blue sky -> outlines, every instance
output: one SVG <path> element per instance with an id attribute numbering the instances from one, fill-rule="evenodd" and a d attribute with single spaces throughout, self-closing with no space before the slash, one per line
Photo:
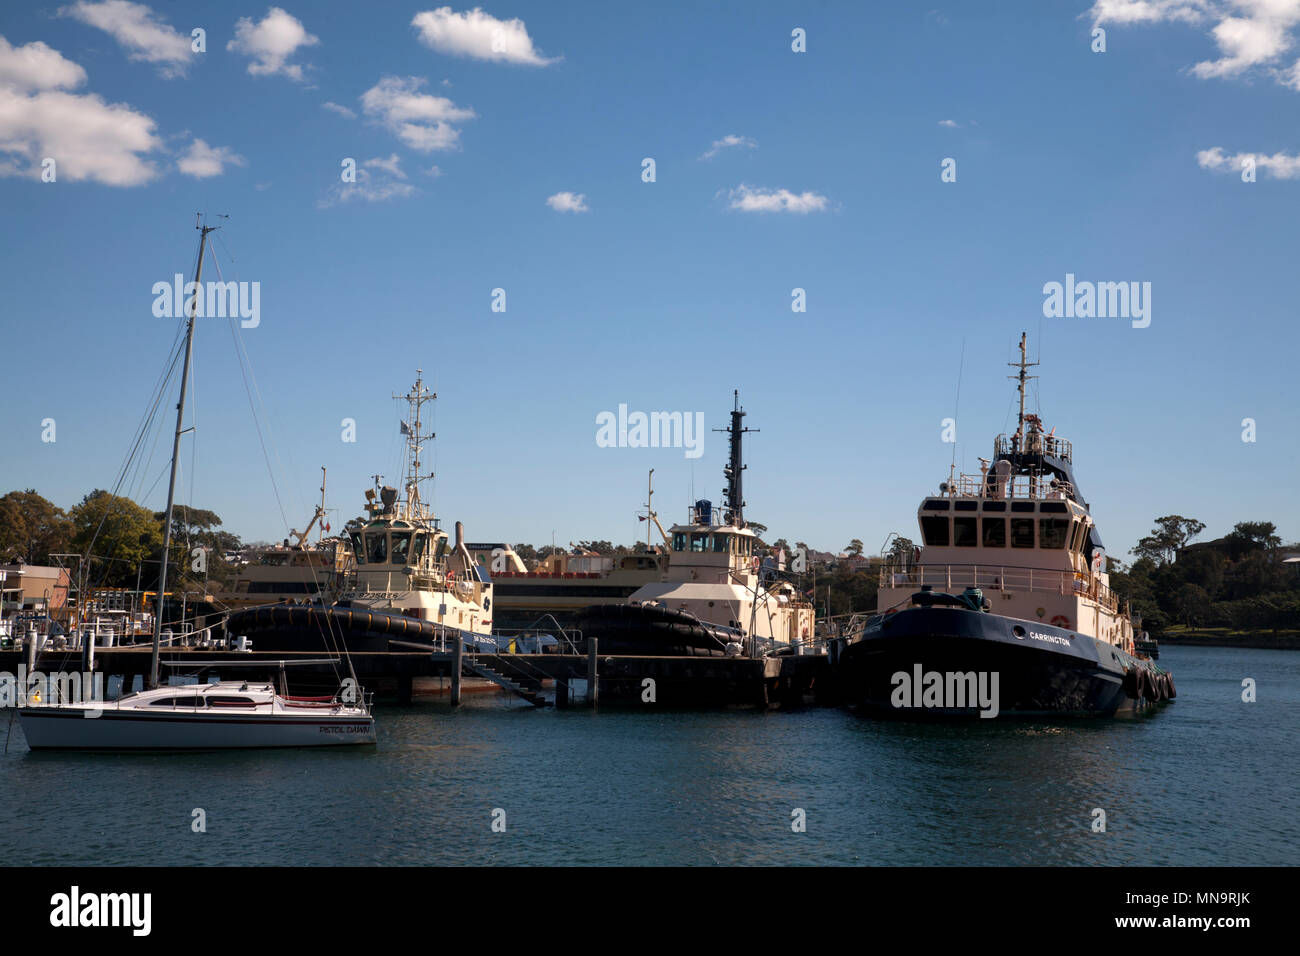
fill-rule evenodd
<path id="1" fill-rule="evenodd" d="M 1300 2 L 1039 3 L 925 4 L 490 4 L 481 10 L 387 3 L 30 4 L 0 12 L 0 180 L 4 427 L 0 490 L 31 487 L 67 508 L 93 487 L 111 487 L 177 327 L 151 313 L 153 284 L 192 269 L 195 211 L 229 214 L 214 248 L 225 279 L 261 283 L 260 325 L 240 331 L 269 417 L 273 469 L 290 526 L 307 521 L 326 465 L 335 525 L 358 513 L 371 474 L 400 475 L 397 404 L 419 366 L 436 392 L 436 509 L 445 521 L 464 520 L 471 541 L 634 540 L 649 467 L 664 523 L 682 518 L 691 495 L 721 498 L 725 437 L 709 433 L 698 460 L 678 449 L 598 448 L 595 416 L 615 409 L 703 411 L 707 428 L 724 427 L 735 388 L 749 413 L 747 515 L 778 535 L 835 551 L 857 536 L 874 552 L 890 530 L 914 536 L 916 503 L 946 477 L 954 446 L 941 441 L 942 419 L 957 412 L 957 464 L 974 471 L 998 432 L 1015 430 L 1008 363 L 1023 329 L 1040 366 L 1035 398 L 1047 423 L 1074 442 L 1078 477 L 1112 555 L 1122 556 L 1161 514 L 1197 516 L 1215 537 L 1240 520 L 1275 520 L 1287 541 L 1298 539 L 1294 224 L 1300 187 L 1300 90 L 1294 88 Z M 183 493 L 248 540 L 285 534 L 225 321 L 208 319 L 196 335 L 194 437 L 185 439 Z M 1072 273 L 1081 280 L 1151 282 L 1150 327 L 1121 318 L 1045 318 L 1043 286 Z M 162 436 L 137 496 L 162 509 L 168 436 Z M 185 53 L 193 28 L 206 30 L 206 53 Z M 345 158 L 363 170 L 358 184 L 339 180 Z M 41 182 L 41 159 L 54 156 L 57 181 Z M 1091 51 L 1097 17 L 1106 32 L 1106 52 Z M 1258 158 L 1255 183 L 1239 175 L 1245 156 Z M 791 312 L 792 289 L 806 290 L 807 312 Z M 956 159 L 956 182 L 940 181 L 943 159 Z M 342 419 L 356 419 L 357 441 L 342 442 Z M 1256 420 L 1257 441 L 1242 442 L 1242 419 Z M 792 52 L 792 29 L 806 30 L 806 52 Z M 506 312 L 491 311 L 494 288 L 506 290 Z M 643 158 L 655 159 L 656 182 L 642 181 Z M 41 441 L 45 418 L 56 420 L 57 441 Z"/>

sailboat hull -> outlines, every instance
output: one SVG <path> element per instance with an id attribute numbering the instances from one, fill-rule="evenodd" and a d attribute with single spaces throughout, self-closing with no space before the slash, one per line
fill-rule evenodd
<path id="1" fill-rule="evenodd" d="M 33 750 L 73 749 L 78 750 L 202 750 L 360 745 L 375 744 L 374 718 L 310 716 L 291 718 L 279 716 L 169 712 L 157 713 L 115 710 L 109 701 L 98 717 L 87 716 L 93 712 L 84 707 L 33 707 L 19 709 L 19 719 L 29 747 Z"/>

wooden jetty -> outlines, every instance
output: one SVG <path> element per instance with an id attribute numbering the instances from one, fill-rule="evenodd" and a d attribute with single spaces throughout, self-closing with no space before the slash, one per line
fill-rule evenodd
<path id="1" fill-rule="evenodd" d="M 828 657 L 819 655 L 761 657 L 645 656 L 601 655 L 596 640 L 591 640 L 586 654 L 543 653 L 533 654 L 468 652 L 456 643 L 446 652 L 408 645 L 381 652 L 352 652 L 352 665 L 362 686 L 405 704 L 411 700 L 415 681 L 422 678 L 448 678 L 451 704 L 460 704 L 466 678 L 491 681 L 534 706 L 570 706 L 575 699 L 574 684 L 581 681 L 587 690 L 581 696 L 584 704 L 686 707 L 747 706 L 773 708 L 828 702 Z M 314 661 L 285 668 L 292 690 L 337 687 L 336 666 L 315 654 L 176 647 L 162 649 L 159 656 L 167 674 L 186 674 L 203 667 L 204 673 L 222 675 L 221 663 L 239 664 L 226 675 L 261 679 L 279 676 L 281 661 Z M 121 676 L 129 685 L 136 676 L 149 676 L 151 647 L 139 646 L 96 648 L 93 670 L 108 677 Z M 42 651 L 34 668 L 46 674 L 86 670 L 79 650 Z M 26 653 L 16 650 L 0 651 L 0 671 L 17 676 L 20 666 L 31 667 Z M 265 669 L 249 665 L 265 662 Z"/>

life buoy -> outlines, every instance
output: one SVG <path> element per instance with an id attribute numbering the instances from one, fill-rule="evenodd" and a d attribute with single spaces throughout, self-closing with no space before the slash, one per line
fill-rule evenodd
<path id="1" fill-rule="evenodd" d="M 1068 618 L 1063 615 L 1056 615 L 1049 621 L 1052 625 L 1060 627 L 1067 630 L 1072 629 Z"/>

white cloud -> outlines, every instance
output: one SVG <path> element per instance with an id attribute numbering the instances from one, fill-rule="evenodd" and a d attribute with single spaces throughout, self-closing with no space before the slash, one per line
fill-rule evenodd
<path id="1" fill-rule="evenodd" d="M 1124 25 L 1175 22 L 1196 25 L 1213 24 L 1209 32 L 1221 56 L 1196 63 L 1189 70 L 1199 78 L 1221 78 L 1243 76 L 1255 71 L 1265 72 L 1281 84 L 1300 90 L 1300 61 L 1287 68 L 1278 60 L 1295 46 L 1294 30 L 1300 23 L 1300 0 L 1096 0 L 1090 12 L 1095 23 Z"/>
<path id="2" fill-rule="evenodd" d="M 177 162 L 177 168 L 181 173 L 196 178 L 208 178 L 220 175 L 224 172 L 225 165 L 243 166 L 247 165 L 246 160 L 228 147 L 211 147 L 202 139 L 196 138 L 186 152 Z"/>
<path id="3" fill-rule="evenodd" d="M 364 112 L 398 136 L 408 147 L 423 152 L 458 149 L 460 130 L 454 125 L 477 117 L 474 110 L 458 108 L 450 99 L 418 92 L 428 82 L 422 78 L 387 76 L 361 96 Z"/>
<path id="4" fill-rule="evenodd" d="M 585 194 L 575 194 L 564 190 L 547 198 L 546 203 L 554 210 L 561 212 L 570 212 L 575 213 L 588 212 L 589 208 L 586 204 Z"/>
<path id="5" fill-rule="evenodd" d="M 87 82 L 84 69 L 40 41 L 14 47 L 0 34 L 0 175 L 40 177 L 44 158 L 55 159 L 58 181 L 93 181 L 116 186 L 138 186 L 158 176 L 158 169 L 143 155 L 162 148 L 153 119 L 122 104 L 106 104 L 98 95 L 67 92 Z"/>
<path id="6" fill-rule="evenodd" d="M 388 159 L 374 158 L 364 161 L 362 165 L 367 168 L 378 169 L 396 178 L 404 180 L 409 177 L 400 169 L 400 159 L 394 152 Z"/>
<path id="7" fill-rule="evenodd" d="M 0 86 L 21 91 L 64 89 L 76 88 L 85 82 L 87 77 L 85 70 L 42 42 L 37 41 L 15 48 L 0 34 Z"/>
<path id="8" fill-rule="evenodd" d="M 332 102 L 326 102 L 322 104 L 322 108 L 336 113 L 348 119 L 355 119 L 357 114 L 348 107 Z"/>
<path id="9" fill-rule="evenodd" d="M 939 121 L 938 125 L 949 128 L 959 128 L 959 124 L 953 120 L 949 119 Z"/>
<path id="10" fill-rule="evenodd" d="M 1202 168 L 1218 172 L 1233 173 L 1240 173 L 1247 159 L 1253 160 L 1256 168 L 1268 172 L 1273 179 L 1293 179 L 1300 178 L 1300 155 L 1291 156 L 1280 152 L 1270 156 L 1256 153 L 1237 153 L 1229 157 L 1220 146 L 1198 152 L 1197 157 L 1198 165 Z"/>
<path id="11" fill-rule="evenodd" d="M 308 33 L 301 22 L 281 8 L 271 7 L 260 22 L 255 23 L 248 17 L 241 18 L 235 25 L 235 37 L 227 45 L 227 50 L 245 54 L 254 60 L 248 66 L 248 72 L 253 75 L 269 75 L 282 74 L 296 81 L 304 79 L 302 65 L 286 63 L 300 48 L 317 45 L 320 39 Z"/>
<path id="12" fill-rule="evenodd" d="M 729 134 L 718 140 L 714 140 L 709 150 L 701 156 L 701 160 L 707 160 L 711 159 L 724 149 L 736 147 L 743 147 L 751 149 L 757 148 L 757 142 L 751 138 L 734 134 Z"/>
<path id="13" fill-rule="evenodd" d="M 81 1 L 72 5 L 60 8 L 59 13 L 106 32 L 114 38 L 126 51 L 130 60 L 160 64 L 159 71 L 166 79 L 183 75 L 192 61 L 191 38 L 158 19 L 154 11 L 148 6 L 124 0 L 105 0 L 98 2 Z"/>
<path id="14" fill-rule="evenodd" d="M 1108 22 L 1122 24 L 1157 22 L 1168 20 L 1195 23 L 1203 22 L 1209 15 L 1210 4 L 1205 0 L 1096 0 L 1091 11 L 1095 23 Z"/>
<path id="15" fill-rule="evenodd" d="M 437 178 L 442 175 L 442 171 L 440 167 L 436 165 L 434 165 L 423 171 L 425 174 L 431 176 L 429 177 Z"/>
<path id="16" fill-rule="evenodd" d="M 787 212 L 801 214 L 818 211 L 823 211 L 829 206 L 827 197 L 811 191 L 795 194 L 786 189 L 774 190 L 750 187 L 742 184 L 729 192 L 731 209 L 749 212 Z"/>
<path id="17" fill-rule="evenodd" d="M 355 201 L 364 202 L 380 202 L 408 197 L 416 191 L 413 185 L 393 178 L 387 174 L 387 160 L 369 160 L 356 170 L 356 181 L 351 183 L 338 182 L 334 184 L 324 197 L 316 203 L 319 209 Z M 379 175 L 373 175 L 367 167 L 379 169 Z"/>
<path id="18" fill-rule="evenodd" d="M 457 14 L 449 6 L 433 10 L 417 13 L 410 24 L 417 29 L 420 42 L 437 52 L 491 61 L 540 66 L 557 62 L 558 58 L 546 59 L 536 50 L 522 19 L 500 20 L 478 8 Z"/>

